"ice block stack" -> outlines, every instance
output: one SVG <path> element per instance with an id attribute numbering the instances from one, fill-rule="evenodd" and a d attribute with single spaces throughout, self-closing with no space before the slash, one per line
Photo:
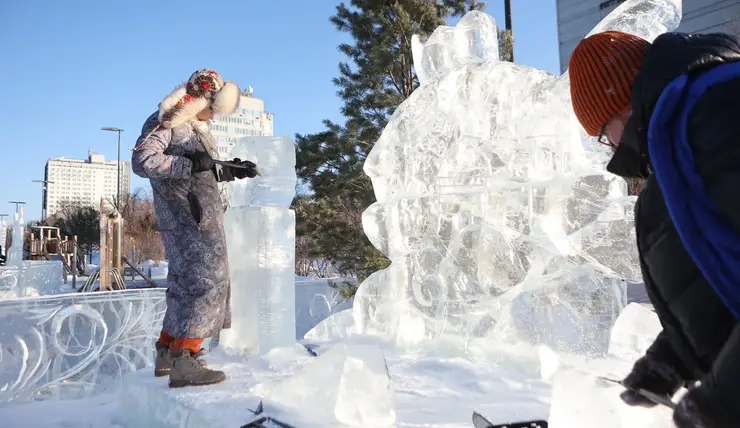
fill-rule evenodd
<path id="1" fill-rule="evenodd" d="M 225 228 L 230 269 L 231 287 L 232 328 L 221 332 L 220 347 L 248 354 L 261 354 L 274 348 L 294 344 L 295 338 L 295 212 L 289 208 L 295 194 L 296 179 L 294 143 L 288 137 L 249 137 L 238 140 L 229 157 L 256 162 L 262 175 L 251 179 L 237 180 L 229 185 L 229 207 L 225 215 Z"/>

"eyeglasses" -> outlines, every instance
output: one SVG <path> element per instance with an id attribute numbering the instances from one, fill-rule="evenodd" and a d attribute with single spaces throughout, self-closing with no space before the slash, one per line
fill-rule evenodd
<path id="1" fill-rule="evenodd" d="M 598 143 L 614 149 L 616 148 L 616 145 L 611 142 L 605 133 L 606 127 L 609 124 L 604 124 L 601 128 L 597 137 L 596 140 Z"/>

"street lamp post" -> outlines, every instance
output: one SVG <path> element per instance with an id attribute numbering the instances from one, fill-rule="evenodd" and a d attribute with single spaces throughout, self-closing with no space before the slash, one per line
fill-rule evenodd
<path id="1" fill-rule="evenodd" d="M 54 182 L 53 181 L 43 180 L 32 180 L 32 182 L 38 183 L 42 183 L 42 210 L 41 219 L 42 223 L 45 220 L 47 211 L 46 202 L 46 193 L 48 189 L 48 184 L 53 184 Z"/>
<path id="2" fill-rule="evenodd" d="M 511 57 L 511 61 L 514 62 L 513 35 L 512 21 L 511 10 L 511 0 L 504 0 L 505 16 L 505 27 L 507 31 L 508 31 L 512 41 Z"/>
<path id="3" fill-rule="evenodd" d="M 117 174 L 117 193 L 116 208 L 120 213 L 121 193 L 121 161 L 120 157 L 121 143 L 121 133 L 125 131 L 119 128 L 113 127 L 104 127 L 100 129 L 104 131 L 118 132 L 118 145 Z"/>
<path id="4" fill-rule="evenodd" d="M 16 214 L 19 213 L 19 206 L 22 205 L 23 205 L 27 202 L 21 201 L 9 201 L 9 203 L 17 205 L 16 206 Z"/>

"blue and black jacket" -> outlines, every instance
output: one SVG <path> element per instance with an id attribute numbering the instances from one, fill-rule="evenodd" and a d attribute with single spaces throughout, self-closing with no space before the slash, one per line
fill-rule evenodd
<path id="1" fill-rule="evenodd" d="M 635 211 L 638 247 L 644 280 L 651 300 L 664 328 L 648 352 L 653 357 L 673 364 L 686 382 L 701 380 L 729 405 L 739 408 L 740 396 L 740 295 L 740 40 L 724 34 L 694 35 L 668 32 L 655 40 L 633 86 L 632 114 L 626 126 L 623 138 L 607 169 L 620 176 L 646 178 L 646 184 L 638 199 Z"/>

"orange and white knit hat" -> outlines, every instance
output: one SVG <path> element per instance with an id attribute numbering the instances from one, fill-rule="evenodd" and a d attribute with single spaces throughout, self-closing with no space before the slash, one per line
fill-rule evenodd
<path id="1" fill-rule="evenodd" d="M 631 34 L 615 31 L 609 31 L 595 34 L 582 40 L 576 47 L 570 59 L 568 72 L 570 76 L 572 105 L 578 120 L 590 136 L 597 136 L 603 126 L 613 118 L 631 109 L 632 88 L 637 75 L 651 45 L 645 40 Z"/>
<path id="2" fill-rule="evenodd" d="M 208 69 L 199 69 L 190 76 L 187 83 L 179 86 L 159 104 L 159 121 L 164 128 L 174 128 L 196 117 L 199 112 L 210 107 L 216 115 L 231 115 L 238 106 L 240 98 L 240 89 L 234 82 L 225 82 L 216 71 Z"/>

